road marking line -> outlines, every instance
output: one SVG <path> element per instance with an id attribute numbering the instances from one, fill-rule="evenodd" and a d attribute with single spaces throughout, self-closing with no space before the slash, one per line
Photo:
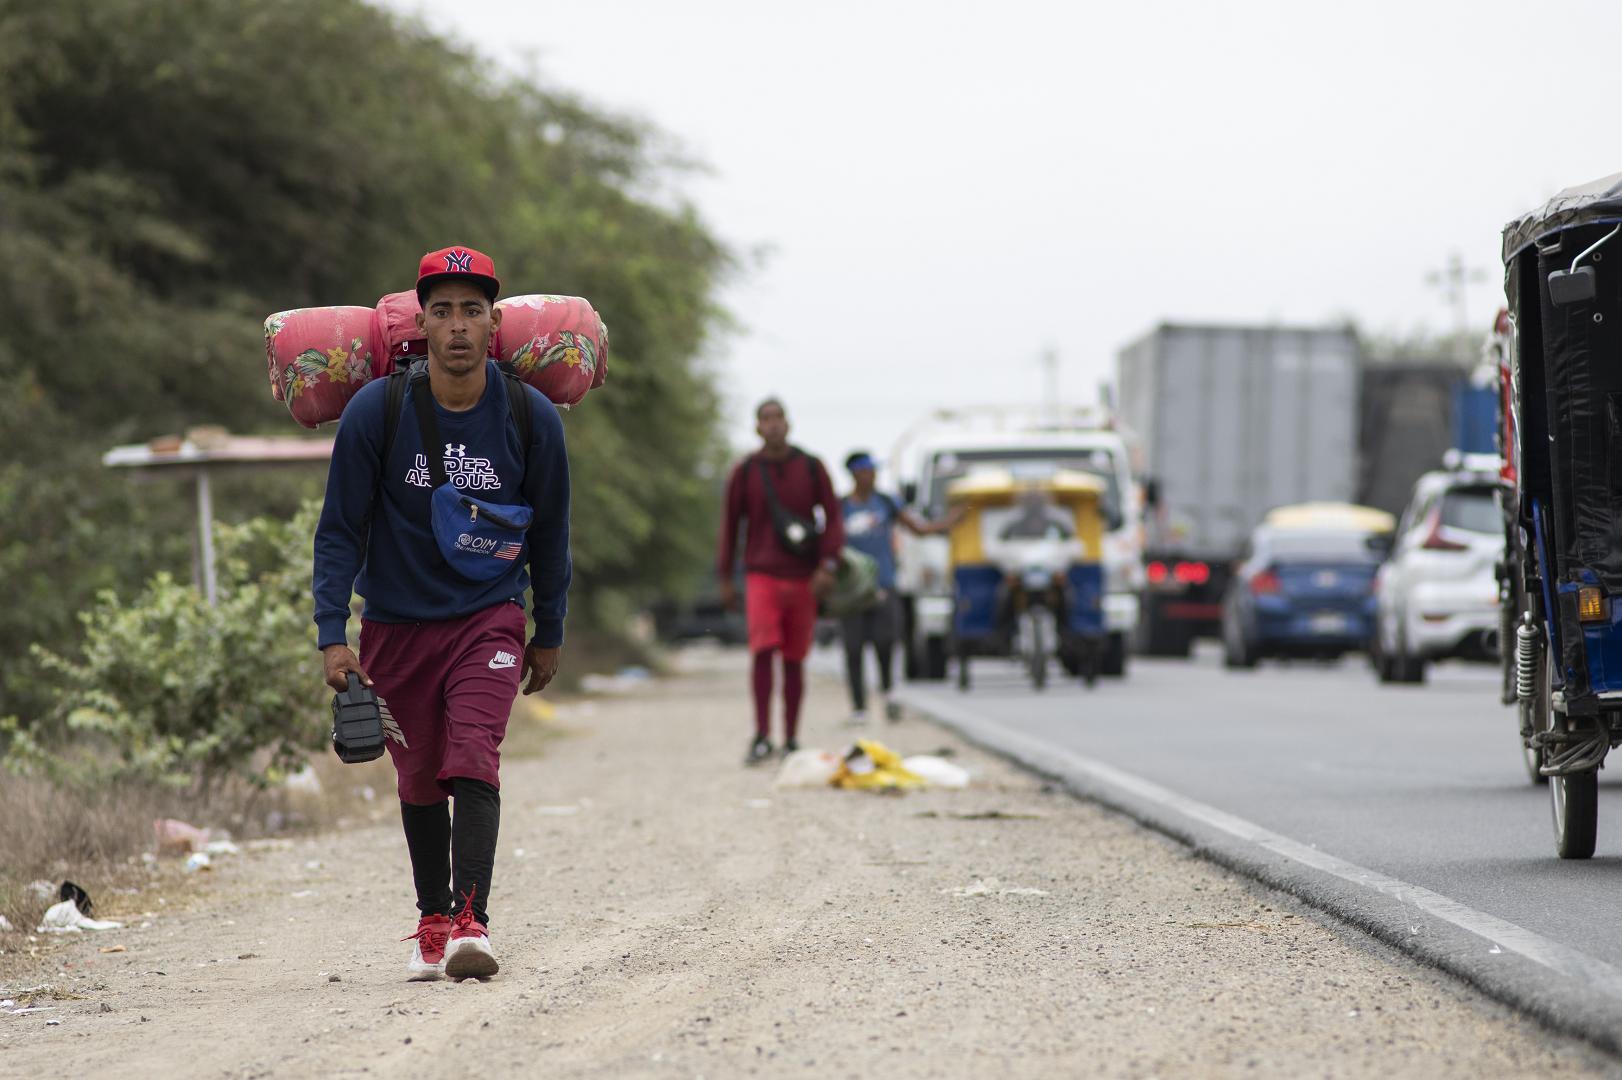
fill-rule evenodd
<path id="1" fill-rule="evenodd" d="M 1413 907 L 1483 939 L 1506 952 L 1511 952 L 1568 977 L 1579 979 L 1613 997 L 1622 999 L 1622 970 L 1530 930 L 1461 903 L 1446 896 L 1325 853 L 1226 812 L 1099 761 L 1076 754 L 934 698 L 904 692 L 897 695 L 908 706 L 938 718 L 980 742 L 1026 761 L 1059 763 L 1066 773 L 1081 775 L 1104 787 L 1120 790 L 1267 850 Z"/>

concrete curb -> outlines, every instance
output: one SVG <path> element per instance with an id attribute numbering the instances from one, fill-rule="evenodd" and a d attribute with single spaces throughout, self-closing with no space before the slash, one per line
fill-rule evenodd
<path id="1" fill-rule="evenodd" d="M 902 691 L 895 696 L 910 709 L 1034 773 L 1060 782 L 1072 793 L 1118 811 L 1190 847 L 1197 855 L 1289 894 L 1415 958 L 1454 975 L 1493 998 L 1529 1014 L 1551 1028 L 1585 1040 L 1610 1053 L 1622 1055 L 1622 971 L 1520 927 L 1421 888 L 1331 856 L 1100 762 L 1069 752 L 975 715 L 970 709 Z"/>

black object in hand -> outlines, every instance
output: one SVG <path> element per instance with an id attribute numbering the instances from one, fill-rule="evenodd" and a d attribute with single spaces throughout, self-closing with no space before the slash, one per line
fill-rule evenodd
<path id="1" fill-rule="evenodd" d="M 374 691 L 362 683 L 356 673 L 350 671 L 347 675 L 348 687 L 334 696 L 332 704 L 333 714 L 332 742 L 337 755 L 344 763 L 358 763 L 373 760 L 381 756 L 385 750 L 381 711 Z"/>

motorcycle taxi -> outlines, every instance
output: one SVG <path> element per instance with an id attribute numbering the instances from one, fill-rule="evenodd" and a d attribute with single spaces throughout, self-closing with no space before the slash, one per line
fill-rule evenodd
<path id="1" fill-rule="evenodd" d="M 1506 538 L 1500 598 L 1513 611 L 1514 639 L 1503 652 L 1512 673 L 1526 764 L 1534 781 L 1548 781 L 1556 850 L 1561 859 L 1589 859 L 1597 846 L 1598 772 L 1611 749 L 1622 741 L 1622 584 L 1622 266 L 1622 173 L 1566 191 L 1504 227 L 1502 248 L 1509 323 L 1507 416 L 1503 417 Z"/>
<path id="2" fill-rule="evenodd" d="M 1092 686 L 1100 672 L 1105 644 L 1103 550 L 1105 484 L 1094 476 L 1060 470 L 1040 479 L 1018 479 L 1006 469 L 988 468 L 972 471 L 949 486 L 946 500 L 960 514 L 949 535 L 954 601 L 952 648 L 958 664 L 958 686 L 966 691 L 971 685 L 971 660 L 977 656 L 1018 659 L 1036 690 L 1046 687 L 1050 661 L 1056 659 L 1066 672 Z"/>

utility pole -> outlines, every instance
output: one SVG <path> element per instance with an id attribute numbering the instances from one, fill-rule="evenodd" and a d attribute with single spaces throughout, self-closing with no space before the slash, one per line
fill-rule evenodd
<path id="1" fill-rule="evenodd" d="M 1427 284 L 1440 290 L 1446 303 L 1452 306 L 1455 326 L 1454 332 L 1460 349 L 1468 354 L 1467 342 L 1469 337 L 1468 287 L 1486 281 L 1486 272 L 1480 268 L 1467 268 L 1461 255 L 1456 249 L 1441 269 L 1429 273 L 1426 277 Z M 1465 355 L 1460 358 L 1467 362 L 1471 357 Z"/>
<path id="2" fill-rule="evenodd" d="M 1050 346 L 1043 353 L 1039 362 L 1044 369 L 1045 381 L 1044 404 L 1050 426 L 1058 426 L 1062 414 L 1059 390 L 1059 359 L 1056 349 Z"/>

